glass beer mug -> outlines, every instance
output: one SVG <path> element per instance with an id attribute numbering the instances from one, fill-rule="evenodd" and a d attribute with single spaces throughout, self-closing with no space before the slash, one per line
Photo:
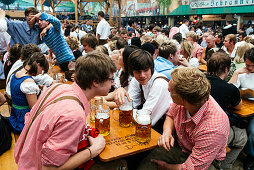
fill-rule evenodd
<path id="1" fill-rule="evenodd" d="M 136 141 L 139 141 L 137 142 L 142 143 L 149 142 L 151 139 L 151 111 L 147 110 L 137 110 L 136 117 L 136 133 L 135 131 Z"/>
<path id="2" fill-rule="evenodd" d="M 95 127 L 99 130 L 99 134 L 103 135 L 101 136 L 105 136 L 109 135 L 110 131 L 110 110 L 109 106 L 108 106 L 104 104 L 96 106 L 95 121 Z"/>
<path id="3" fill-rule="evenodd" d="M 91 123 L 95 123 L 95 118 L 96 108 L 98 105 L 102 105 L 103 103 L 103 98 L 98 96 L 95 96 L 95 97 L 91 99 L 89 103 L 90 109 L 90 121 Z"/>
<path id="4" fill-rule="evenodd" d="M 115 113 L 115 110 L 118 110 L 119 112 L 119 125 L 122 127 L 131 127 L 133 123 L 133 110 L 132 101 L 128 101 L 128 100 L 125 96 L 125 101 L 123 105 L 119 106 L 119 108 L 115 108 L 113 112 L 113 117 Z"/>

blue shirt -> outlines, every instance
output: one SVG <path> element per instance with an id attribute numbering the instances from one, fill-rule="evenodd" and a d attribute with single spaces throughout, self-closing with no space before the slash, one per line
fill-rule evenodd
<path id="1" fill-rule="evenodd" d="M 5 18 L 5 19 L 7 23 L 7 31 L 10 36 L 11 36 L 10 45 L 11 46 L 17 43 L 19 43 L 24 46 L 25 45 L 30 43 L 31 44 L 35 44 L 37 45 L 41 43 L 40 40 L 39 36 L 40 32 L 40 29 L 37 24 L 31 29 L 30 28 L 28 25 L 27 21 L 21 21 L 15 20 L 15 21 Z"/>
<path id="2" fill-rule="evenodd" d="M 160 73 L 164 74 L 169 80 L 171 79 L 171 75 L 170 75 L 174 68 L 175 70 L 176 66 L 172 65 L 174 64 L 172 63 L 168 60 L 162 57 L 157 57 L 154 61 L 155 70 Z"/>
<path id="3" fill-rule="evenodd" d="M 74 56 L 65 39 L 61 31 L 61 22 L 55 17 L 49 14 L 42 12 L 41 15 L 41 20 L 45 20 L 50 22 L 52 25 L 48 31 L 47 30 L 46 36 L 42 38 L 42 41 L 45 42 L 45 43 L 55 55 L 57 60 L 58 64 L 61 64 L 65 62 L 70 61 L 74 59 Z"/>

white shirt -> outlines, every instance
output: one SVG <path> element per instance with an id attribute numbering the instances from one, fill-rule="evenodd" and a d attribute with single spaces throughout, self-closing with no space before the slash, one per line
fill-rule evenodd
<path id="1" fill-rule="evenodd" d="M 230 58 L 235 58 L 236 52 L 237 47 L 235 46 L 230 56 Z M 229 53 L 226 47 L 225 46 L 222 46 L 221 50 L 222 48 L 228 55 Z"/>
<path id="2" fill-rule="evenodd" d="M 5 19 L 6 18 L 0 18 L 0 32 L 7 32 L 7 23 Z"/>
<path id="3" fill-rule="evenodd" d="M 241 88 L 246 88 L 254 90 L 254 73 L 248 73 L 250 74 L 244 73 L 243 74 L 239 74 L 238 77 L 237 83 L 236 85 L 235 83 L 236 87 Z"/>
<path id="4" fill-rule="evenodd" d="M 183 24 L 179 27 L 179 31 L 182 35 L 182 38 L 186 38 L 186 33 L 189 32 L 188 26 L 187 26 L 184 24 Z"/>
<path id="5" fill-rule="evenodd" d="M 54 79 L 47 74 L 39 74 L 41 75 L 33 76 L 33 78 L 37 84 L 44 85 L 48 86 L 52 84 L 53 80 Z M 13 74 L 19 67 L 23 65 L 23 61 L 21 61 L 20 59 L 16 61 L 11 68 L 8 74 L 6 81 L 8 81 L 9 77 L 12 76 L 13 76 Z M 5 82 L 7 83 L 6 85 L 6 89 L 5 93 L 10 96 L 11 96 L 10 86 L 11 78 L 9 82 Z"/>
<path id="6" fill-rule="evenodd" d="M 102 19 L 98 24 L 96 30 L 96 37 L 99 33 L 100 37 L 100 39 L 104 40 L 108 39 L 108 37 L 110 34 L 110 26 L 108 22 L 104 19 Z"/>
<path id="7" fill-rule="evenodd" d="M 81 39 L 84 35 L 88 34 L 84 31 L 80 30 L 76 30 L 72 32 L 71 31 L 70 36 L 77 38 L 79 41 L 79 43 Z"/>
<path id="8" fill-rule="evenodd" d="M 249 35 L 252 31 L 253 33 L 253 28 L 251 27 L 250 27 L 246 29 L 246 34 Z"/>
<path id="9" fill-rule="evenodd" d="M 162 74 L 155 72 L 154 73 L 151 78 L 146 85 L 142 85 L 143 93 L 144 91 L 144 97 L 146 101 L 144 104 L 142 109 L 151 111 L 152 113 L 152 126 L 154 126 L 161 117 L 167 112 L 172 101 L 170 94 L 168 90 L 168 83 L 165 79 L 159 78 L 154 81 L 153 81 L 156 77 L 161 76 L 167 77 Z M 134 108 L 137 108 L 141 103 L 141 94 L 140 85 L 138 81 L 133 77 L 130 83 L 128 92 L 130 96 L 131 100 L 132 98 Z"/>

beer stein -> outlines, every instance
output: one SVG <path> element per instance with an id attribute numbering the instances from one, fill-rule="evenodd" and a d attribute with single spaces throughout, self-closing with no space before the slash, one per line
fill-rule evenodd
<path id="1" fill-rule="evenodd" d="M 133 110 L 132 101 L 128 101 L 128 100 L 125 96 L 125 101 L 123 105 L 119 106 L 119 108 L 115 108 L 113 112 L 113 116 L 116 121 L 114 114 L 115 114 L 115 110 L 118 110 L 119 112 L 119 125 L 122 127 L 131 127 L 133 123 Z"/>
<path id="2" fill-rule="evenodd" d="M 136 133 L 135 131 L 136 141 L 138 141 L 140 143 L 145 143 L 150 141 L 151 139 L 151 114 L 152 112 L 148 110 L 143 110 L 143 109 L 141 110 L 137 110 L 136 117 Z"/>
<path id="3" fill-rule="evenodd" d="M 103 98 L 98 96 L 95 96 L 94 98 L 90 100 L 89 104 L 90 108 L 90 121 L 91 123 L 95 123 L 95 116 L 96 110 L 96 106 L 104 104 L 103 103 Z"/>
<path id="4" fill-rule="evenodd" d="M 96 106 L 95 121 L 95 126 L 99 131 L 99 132 L 102 136 L 106 136 L 109 135 L 110 131 L 110 109 L 108 105 L 103 104 L 101 105 Z"/>

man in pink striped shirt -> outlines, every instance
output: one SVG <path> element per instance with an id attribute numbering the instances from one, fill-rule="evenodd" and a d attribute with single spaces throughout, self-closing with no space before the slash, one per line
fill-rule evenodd
<path id="1" fill-rule="evenodd" d="M 69 169 L 73 169 L 95 157 L 102 152 L 105 146 L 105 139 L 100 135 L 95 138 L 86 135 L 86 117 L 89 112 L 89 105 L 88 101 L 95 96 L 99 95 L 103 96 L 107 95 L 113 83 L 113 74 L 116 70 L 116 67 L 112 60 L 106 55 L 98 52 L 91 52 L 85 57 L 80 57 L 77 61 L 75 71 L 75 81 L 72 85 L 62 84 L 56 84 L 50 87 L 47 91 L 43 92 L 37 102 L 29 113 L 26 113 L 25 126 L 16 144 L 14 153 L 16 162 L 19 170 L 26 170 Z M 89 146 L 78 153 L 78 144 L 83 140 L 89 140 Z M 66 100 L 58 100 L 62 98 Z M 55 103 L 51 101 L 57 101 Z"/>
<path id="2" fill-rule="evenodd" d="M 161 148 L 154 149 L 141 163 L 139 169 L 145 169 L 147 170 L 160 168 L 165 169 L 220 169 L 220 161 L 226 158 L 226 149 L 229 132 L 229 126 L 230 128 L 228 117 L 216 102 L 210 95 L 210 84 L 203 73 L 196 69 L 187 67 L 189 68 L 176 68 L 171 74 L 171 79 L 169 83 L 169 90 L 174 103 L 171 106 L 167 114 L 167 117 L 164 123 L 163 132 L 162 136 L 158 139 L 158 144 Z"/>

